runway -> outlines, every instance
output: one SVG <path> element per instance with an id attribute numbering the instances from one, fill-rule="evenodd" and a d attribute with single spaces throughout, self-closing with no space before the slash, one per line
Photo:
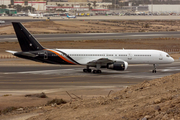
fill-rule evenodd
<path id="1" fill-rule="evenodd" d="M 180 32 L 149 32 L 145 33 L 88 33 L 70 34 L 38 34 L 34 34 L 32 35 L 40 41 L 64 41 L 71 40 L 69 41 L 76 40 L 98 40 L 104 39 L 102 40 L 115 39 L 139 39 L 152 38 L 165 37 L 169 38 L 170 37 L 174 37 L 179 38 L 180 36 Z M 3 42 L 7 41 L 12 42 L 17 41 L 17 37 L 14 35 L 1 35 L 0 38 L 0 42 Z"/>
<path id="2" fill-rule="evenodd" d="M 153 69 L 152 65 L 130 65 L 127 70 L 128 71 L 115 71 L 106 69 L 102 69 L 103 74 L 84 73 L 82 72 L 83 66 L 28 66 L 1 66 L 0 73 L 0 89 L 3 90 L 35 90 L 54 89 L 67 88 L 85 86 L 85 87 L 94 86 L 98 87 L 99 86 L 103 87 L 104 86 L 125 86 L 139 83 L 146 80 L 150 80 L 158 78 L 180 72 L 180 61 L 169 64 L 159 65 L 157 68 L 157 73 L 151 73 L 152 68 Z"/>

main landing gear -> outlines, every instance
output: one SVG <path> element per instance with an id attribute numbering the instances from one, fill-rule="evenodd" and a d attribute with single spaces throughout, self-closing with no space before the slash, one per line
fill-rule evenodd
<path id="1" fill-rule="evenodd" d="M 92 73 L 90 72 L 95 73 L 101 73 L 101 70 L 93 70 L 93 71 L 90 69 L 89 68 L 87 65 L 87 69 L 83 69 L 83 72 L 88 73 Z"/>
<path id="2" fill-rule="evenodd" d="M 83 72 L 88 73 L 92 73 L 90 72 L 95 73 L 102 73 L 101 70 L 95 70 L 87 69 L 83 69 Z"/>
<path id="3" fill-rule="evenodd" d="M 87 73 L 91 73 L 92 70 L 90 69 L 83 69 L 83 72 Z"/>
<path id="4" fill-rule="evenodd" d="M 152 73 L 156 73 L 156 64 L 153 64 L 154 70 L 153 68 Z"/>

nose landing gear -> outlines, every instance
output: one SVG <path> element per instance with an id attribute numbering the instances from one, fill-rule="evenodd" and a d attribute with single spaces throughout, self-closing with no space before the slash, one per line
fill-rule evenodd
<path id="1" fill-rule="evenodd" d="M 83 69 L 83 72 L 87 73 L 91 73 L 92 70 L 90 69 Z"/>
<path id="2" fill-rule="evenodd" d="M 156 64 L 153 64 L 154 70 L 153 68 L 152 73 L 156 73 Z"/>

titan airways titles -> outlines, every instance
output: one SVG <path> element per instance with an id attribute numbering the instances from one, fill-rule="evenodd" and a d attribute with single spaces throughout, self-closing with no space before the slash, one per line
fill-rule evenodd
<path id="1" fill-rule="evenodd" d="M 84 65 L 87 68 L 82 70 L 85 72 L 101 73 L 101 68 L 105 68 L 113 70 L 124 71 L 128 68 L 128 63 L 131 64 L 153 64 L 154 69 L 151 71 L 156 74 L 156 64 L 166 64 L 174 62 L 174 59 L 168 55 L 168 53 L 162 51 L 156 50 L 135 50 L 133 49 L 129 50 L 103 49 L 49 49 L 45 48 L 38 43 L 38 42 L 26 29 L 21 23 L 17 22 L 12 22 L 13 26 L 21 48 L 22 52 L 13 51 L 7 50 L 7 52 L 9 52 L 18 57 L 45 63 L 58 64 L 80 65 Z M 95 69 L 91 71 L 90 67 L 95 67 Z"/>

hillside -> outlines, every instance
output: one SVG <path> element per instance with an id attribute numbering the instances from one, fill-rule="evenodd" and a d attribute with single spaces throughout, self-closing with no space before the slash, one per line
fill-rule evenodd
<path id="1" fill-rule="evenodd" d="M 142 83 L 128 87 L 120 91 L 114 93 L 109 96 L 103 96 L 95 98 L 90 99 L 73 101 L 66 104 L 55 107 L 47 106 L 43 108 L 43 114 L 29 119 L 27 120 L 60 120 L 58 119 L 65 120 L 89 120 L 128 120 L 135 120 L 139 119 L 148 120 L 180 120 L 180 93 L 179 95 L 180 89 L 180 73 L 169 76 L 167 76 L 162 78 L 149 81 L 145 81 Z"/>

